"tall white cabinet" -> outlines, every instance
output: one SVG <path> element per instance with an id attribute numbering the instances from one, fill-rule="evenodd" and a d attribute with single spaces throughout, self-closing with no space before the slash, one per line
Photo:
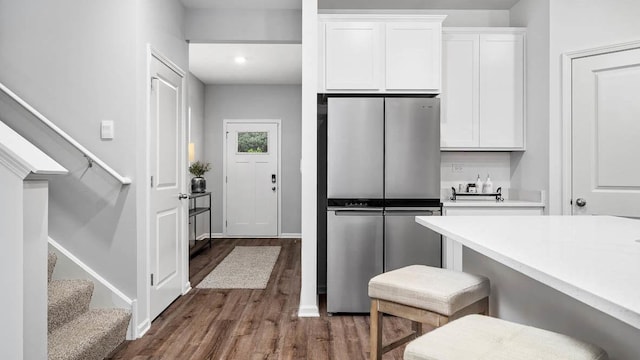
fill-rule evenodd
<path id="1" fill-rule="evenodd" d="M 446 16 L 435 15 L 351 14 L 320 15 L 319 22 L 319 93 L 414 93 L 437 94 L 441 89 L 441 48 L 442 22 Z"/>
<path id="2" fill-rule="evenodd" d="M 482 150 L 505 151 L 525 149 L 525 56 L 524 52 L 525 30 L 521 28 L 444 28 L 443 33 L 442 102 L 441 125 L 441 149 L 446 150 Z"/>

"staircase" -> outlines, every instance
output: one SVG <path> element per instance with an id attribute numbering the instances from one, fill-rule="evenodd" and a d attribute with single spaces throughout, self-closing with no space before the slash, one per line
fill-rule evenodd
<path id="1" fill-rule="evenodd" d="M 88 280 L 50 280 L 58 257 L 51 251 L 48 256 L 48 360 L 97 360 L 104 359 L 119 345 L 124 341 L 131 316 L 129 312 L 122 309 L 89 309 L 94 286 L 93 282 Z"/>

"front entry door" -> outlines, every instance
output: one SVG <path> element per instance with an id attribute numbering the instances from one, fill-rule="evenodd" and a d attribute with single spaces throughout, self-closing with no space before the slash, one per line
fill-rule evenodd
<path id="1" fill-rule="evenodd" d="M 273 122 L 255 123 L 239 123 L 227 122 L 225 136 L 226 144 L 226 234 L 237 236 L 278 236 L 278 195 L 280 179 L 278 177 L 278 123 Z"/>
<path id="2" fill-rule="evenodd" d="M 574 59 L 572 66 L 572 214 L 601 214 L 640 217 L 640 163 L 638 159 L 640 152 L 640 48 Z"/>
<path id="3" fill-rule="evenodd" d="M 178 198 L 184 187 L 184 152 L 180 151 L 185 147 L 184 138 L 182 82 L 182 76 L 155 57 L 152 57 L 151 70 L 150 127 L 150 187 L 150 244 L 149 248 L 150 284 L 150 318 L 154 319 L 182 293 L 183 277 L 185 262 L 185 209 L 186 201 Z"/>

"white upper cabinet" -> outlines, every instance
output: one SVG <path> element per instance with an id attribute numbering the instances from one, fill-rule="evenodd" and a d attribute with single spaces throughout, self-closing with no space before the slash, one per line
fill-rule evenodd
<path id="1" fill-rule="evenodd" d="M 441 127 L 441 146 L 443 150 L 494 150 L 498 151 L 525 150 L 525 109 L 524 30 L 515 28 L 491 29 L 451 28 L 445 30 L 443 36 L 443 81 Z"/>
<path id="2" fill-rule="evenodd" d="M 326 88 L 332 90 L 346 89 L 351 90 L 376 90 L 380 88 L 381 79 L 380 74 L 382 50 L 380 42 L 381 30 L 381 24 L 372 22 L 335 22 L 326 24 L 325 30 L 326 42 L 325 56 L 326 62 Z"/>
<path id="3" fill-rule="evenodd" d="M 479 45 L 478 36 L 473 34 L 443 34 L 443 79 L 441 101 L 441 148 L 470 148 L 479 146 L 479 88 L 478 84 L 479 78 Z"/>
<path id="4" fill-rule="evenodd" d="M 426 22 L 400 22 L 386 23 L 386 44 L 385 51 L 386 57 L 385 86 L 386 90 L 420 90 L 437 93 L 440 88 L 441 51 L 434 51 L 441 48 L 441 24 L 437 22 Z"/>
<path id="5" fill-rule="evenodd" d="M 419 93 L 436 94 L 440 92 L 441 74 L 441 36 L 442 22 L 446 16 L 424 15 L 354 15 L 334 14 L 320 16 L 319 29 L 319 93 L 339 92 L 348 93 Z"/>

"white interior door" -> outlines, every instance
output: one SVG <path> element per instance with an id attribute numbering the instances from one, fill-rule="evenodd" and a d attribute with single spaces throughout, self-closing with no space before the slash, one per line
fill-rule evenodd
<path id="1" fill-rule="evenodd" d="M 279 125 L 275 123 L 233 123 L 229 122 L 226 126 L 226 192 L 226 210 L 225 214 L 226 234 L 237 236 L 278 236 L 278 200 L 279 182 L 278 163 L 279 159 L 278 152 Z"/>
<path id="2" fill-rule="evenodd" d="M 151 176 L 150 207 L 150 234 L 149 261 L 151 281 L 150 294 L 150 318 L 153 319 L 158 315 L 182 293 L 182 281 L 186 256 L 183 248 L 186 240 L 185 213 L 186 200 L 181 200 L 179 196 L 184 188 L 184 151 L 184 138 L 182 76 L 156 58 L 152 57 L 151 68 L 152 84 L 150 102 L 150 172 Z"/>
<path id="3" fill-rule="evenodd" d="M 573 214 L 601 214 L 640 217 L 640 162 L 637 158 L 640 154 L 640 48 L 629 50 L 574 59 L 572 63 L 572 184 Z"/>

